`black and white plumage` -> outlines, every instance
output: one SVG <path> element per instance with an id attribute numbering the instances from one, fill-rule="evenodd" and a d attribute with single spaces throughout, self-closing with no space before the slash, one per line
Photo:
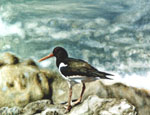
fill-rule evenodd
<path id="1" fill-rule="evenodd" d="M 56 56 L 56 64 L 62 77 L 68 82 L 70 90 L 70 95 L 69 97 L 67 111 L 70 111 L 71 107 L 72 107 L 71 104 L 72 89 L 72 86 L 77 83 L 82 83 L 83 85 L 82 91 L 80 97 L 75 103 L 76 104 L 80 103 L 85 89 L 85 82 L 89 82 L 94 81 L 100 79 L 112 79 L 105 76 L 108 76 L 106 75 L 113 76 L 112 74 L 107 73 L 99 71 L 95 68 L 86 62 L 82 60 L 78 59 L 70 58 L 69 59 L 67 51 L 64 48 L 60 47 L 56 47 L 51 54 L 39 60 L 39 62 L 54 56 L 55 58 Z"/>
<path id="2" fill-rule="evenodd" d="M 104 72 L 101 72 L 96 69 L 90 65 L 86 62 L 82 60 L 70 58 L 66 58 L 68 59 L 62 60 L 64 61 L 60 63 L 58 69 L 59 67 L 59 71 L 64 78 L 73 82 L 78 83 L 84 82 L 88 82 L 100 79 L 111 79 L 105 76 L 110 75 L 112 75 Z"/>

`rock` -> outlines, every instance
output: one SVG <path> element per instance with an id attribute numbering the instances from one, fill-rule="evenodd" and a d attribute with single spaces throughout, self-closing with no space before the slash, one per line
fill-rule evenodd
<path id="1" fill-rule="evenodd" d="M 21 114 L 22 110 L 22 108 L 18 107 L 14 107 L 10 108 L 6 107 L 2 107 L 1 109 L 0 107 L 0 115 L 17 115 Z"/>
<path id="2" fill-rule="evenodd" d="M 139 89 L 132 87 L 127 86 L 121 83 L 118 83 L 114 84 L 110 86 L 105 86 L 104 89 L 105 90 L 107 91 L 107 97 L 120 98 L 124 98 L 126 99 L 135 106 L 137 110 L 139 115 L 150 115 L 150 109 L 146 109 L 149 108 L 150 108 L 150 93 L 147 91 L 143 89 Z"/>
<path id="3" fill-rule="evenodd" d="M 99 98 L 99 97 L 95 95 L 91 95 L 80 104 L 76 106 L 74 106 L 70 112 L 65 115 L 114 115 L 136 115 L 135 107 L 126 101 L 126 99 L 116 99 L 108 98 L 110 99 L 103 98 Z M 24 108 L 20 109 L 21 108 L 14 109 L 12 108 L 0 109 L 0 114 L 4 113 L 9 113 L 8 115 L 11 113 L 15 114 L 26 115 L 63 115 L 65 114 L 65 110 L 64 105 L 56 104 L 51 104 L 51 101 L 49 100 L 41 100 L 33 102 L 32 102 L 26 105 Z"/>
<path id="4" fill-rule="evenodd" d="M 46 99 L 44 98 L 51 99 L 51 100 L 54 105 L 50 104 L 48 106 L 46 110 L 43 104 L 44 109 L 41 109 L 42 112 L 48 114 L 52 113 L 56 114 L 62 114 L 63 109 L 61 105 L 58 104 L 62 103 L 67 102 L 68 98 L 69 90 L 67 82 L 61 78 L 59 74 L 57 73 L 46 70 L 41 70 L 36 66 L 35 62 L 30 59 L 25 61 L 20 62 L 20 60 L 15 56 L 9 53 L 5 53 L 0 56 L 0 107 L 15 107 L 15 106 L 22 107 L 26 106 L 26 107 L 31 108 L 25 105 L 27 105 L 32 102 L 37 100 Z M 83 96 L 82 102 L 85 103 L 85 99 L 92 95 L 96 95 L 102 98 L 116 98 L 119 104 L 119 100 L 123 99 L 127 99 L 127 101 L 135 106 L 137 110 L 139 115 L 149 115 L 150 113 L 150 95 L 147 91 L 131 87 L 129 87 L 123 84 L 119 83 L 118 83 L 108 86 L 99 81 L 94 81 L 96 82 L 86 83 L 86 88 L 85 92 Z M 79 98 L 81 90 L 81 84 L 80 84 L 73 86 L 73 94 L 72 98 L 73 100 Z M 38 104 L 34 107 L 38 108 Z M 26 111 L 29 109 L 24 109 L 22 110 Z M 77 107 L 79 106 L 76 106 L 71 112 Z M 8 110 L 13 110 L 9 108 L 8 108 Z"/>
<path id="5" fill-rule="evenodd" d="M 46 98 L 44 97 L 50 98 L 50 93 L 48 80 L 45 74 L 41 72 L 37 66 L 31 61 L 19 62 L 19 59 L 13 55 L 9 54 L 10 53 L 8 53 L 2 54 L 1 58 L 1 60 L 3 56 L 3 66 L 0 67 L 0 107 L 5 107 L 3 106 L 10 107 L 17 106 L 22 107 L 29 103 L 30 102 L 41 99 Z"/>
<path id="6" fill-rule="evenodd" d="M 24 60 L 26 61 L 22 62 L 22 65 L 26 65 L 37 66 L 35 62 L 31 59 L 27 59 L 29 60 Z"/>
<path id="7" fill-rule="evenodd" d="M 93 95 L 89 96 L 85 101 L 84 99 L 84 102 L 76 107 L 73 108 L 69 114 L 70 115 L 135 115 L 137 114 L 135 110 L 135 107 L 129 103 L 124 99 L 118 100 L 120 99 L 105 99 L 99 98 L 99 97 L 95 95 Z"/>
<path id="8" fill-rule="evenodd" d="M 0 55 L 0 65 L 11 64 L 15 64 L 19 63 L 19 59 L 14 55 L 10 53 L 2 53 L 4 54 Z"/>
<path id="9" fill-rule="evenodd" d="M 41 71 L 46 74 L 49 80 L 50 84 L 49 84 L 51 88 L 52 94 L 52 98 L 51 96 L 53 103 L 58 104 L 66 102 L 68 99 L 69 90 L 67 82 L 61 78 L 61 76 L 57 73 L 52 73 L 48 71 Z"/>
<path id="10" fill-rule="evenodd" d="M 150 115 L 150 109 L 148 109 L 150 106 L 150 94 L 146 91 L 141 89 L 133 88 L 135 87 L 130 87 L 120 83 L 116 83 L 112 85 L 105 85 L 100 81 L 94 81 L 96 82 L 86 83 L 86 89 L 84 94 L 83 97 L 82 101 L 88 97 L 88 96 L 93 95 L 93 94 L 98 96 L 102 98 L 110 98 L 125 99 L 136 107 L 137 110 L 139 115 Z M 51 81 L 54 81 L 50 84 L 53 90 L 52 91 L 52 99 L 54 103 L 62 103 L 67 102 L 69 93 L 69 90 L 67 82 L 60 77 L 60 76 L 56 74 L 56 76 L 52 77 L 51 75 L 51 79 L 56 79 Z M 78 84 L 73 87 L 73 93 L 72 100 L 79 98 L 81 90 L 82 89 L 81 84 Z M 48 73 L 47 71 L 47 75 L 50 76 Z"/>
<path id="11" fill-rule="evenodd" d="M 22 114 L 27 115 L 31 115 L 36 113 L 40 113 L 40 112 L 44 111 L 45 107 L 47 107 L 51 105 L 51 101 L 49 100 L 41 100 L 33 102 L 32 102 L 27 105 L 23 108 Z"/>
<path id="12" fill-rule="evenodd" d="M 49 100 L 38 100 L 40 101 L 36 101 L 28 104 L 28 105 L 23 108 L 23 112 L 20 114 L 25 115 L 29 115 L 38 114 L 42 115 L 40 114 L 45 115 L 59 115 L 57 114 L 61 115 L 65 113 L 65 108 L 63 108 L 63 105 L 56 104 L 58 105 L 51 104 L 51 101 Z"/>

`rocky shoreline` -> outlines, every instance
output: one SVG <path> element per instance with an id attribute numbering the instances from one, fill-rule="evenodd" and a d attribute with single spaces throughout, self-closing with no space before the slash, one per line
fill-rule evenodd
<path id="1" fill-rule="evenodd" d="M 68 97 L 68 86 L 66 82 L 60 77 L 58 73 L 52 72 L 49 70 L 44 70 L 39 68 L 34 61 L 30 59 L 23 61 L 14 55 L 10 53 L 5 53 L 0 55 L 0 110 L 0 114 L 5 115 L 30 115 L 34 114 L 39 115 L 63 115 L 65 110 L 63 103 L 67 101 Z M 136 89 L 138 88 L 129 87 L 123 84 L 118 83 L 111 85 L 104 85 L 101 81 L 96 81 L 91 83 L 86 83 L 86 89 L 85 94 L 83 98 L 82 103 L 72 108 L 68 115 L 113 115 L 111 114 L 120 115 L 150 115 L 150 94 L 146 90 Z M 81 86 L 80 84 L 73 87 L 73 100 L 78 98 L 81 90 Z"/>
<path id="2" fill-rule="evenodd" d="M 113 99 L 99 98 L 99 97 L 95 95 L 92 95 L 85 99 L 84 102 L 79 105 L 74 107 L 69 113 L 65 113 L 65 110 L 64 105 L 56 104 L 51 104 L 51 101 L 49 100 L 40 100 L 33 102 L 32 102 L 28 104 L 23 108 L 15 107 L 12 108 L 4 107 L 0 109 L 1 114 L 3 115 L 7 114 L 8 115 L 45 115 L 64 115 L 62 114 L 71 115 L 113 115 L 111 114 L 120 115 L 136 115 L 135 107 L 127 102 L 127 100 L 123 99 L 119 100 L 117 99 Z"/>

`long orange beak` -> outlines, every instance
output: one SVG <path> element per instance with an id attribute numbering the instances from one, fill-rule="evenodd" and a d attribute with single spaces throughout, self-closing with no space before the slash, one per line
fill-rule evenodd
<path id="1" fill-rule="evenodd" d="M 51 54 L 49 55 L 44 57 L 39 60 L 38 62 L 40 62 L 49 58 L 53 57 L 55 55 Z"/>

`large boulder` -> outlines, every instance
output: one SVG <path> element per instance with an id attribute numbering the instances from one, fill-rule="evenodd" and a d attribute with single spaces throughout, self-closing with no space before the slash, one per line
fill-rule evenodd
<path id="1" fill-rule="evenodd" d="M 49 87 L 48 80 L 45 74 L 40 71 L 34 62 L 35 61 L 29 60 L 25 60 L 27 61 L 20 62 L 19 58 L 9 53 L 5 53 L 0 56 L 0 107 L 6 106 L 9 107 L 17 106 L 21 107 L 24 106 L 30 102 L 41 99 L 49 95 L 50 92 Z"/>

